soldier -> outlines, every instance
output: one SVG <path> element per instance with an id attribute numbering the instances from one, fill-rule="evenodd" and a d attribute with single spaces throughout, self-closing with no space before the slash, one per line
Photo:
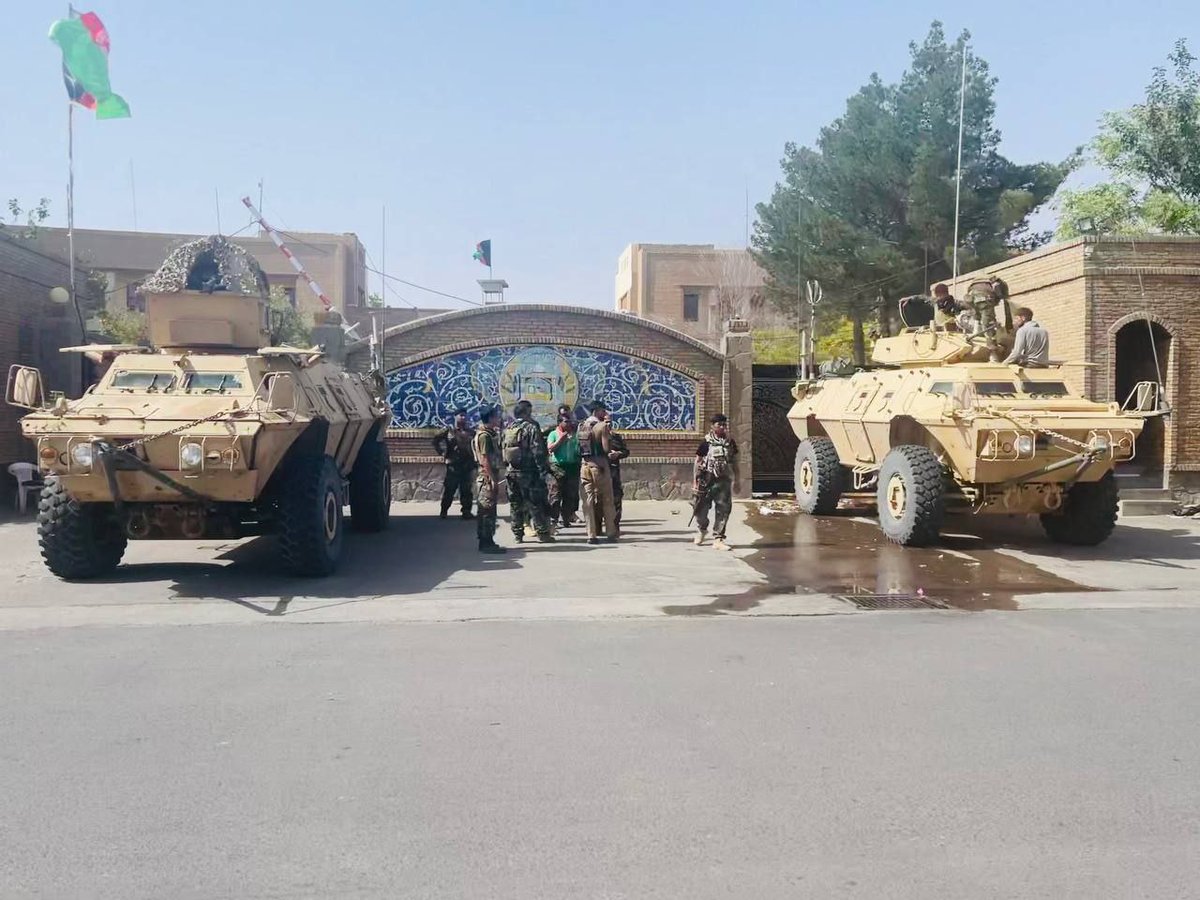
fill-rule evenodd
<path id="1" fill-rule="evenodd" d="M 550 472 L 545 441 L 540 428 L 532 416 L 532 403 L 521 399 L 514 408 L 514 421 L 504 430 L 501 448 L 503 457 L 508 466 L 507 482 L 509 494 L 511 522 L 515 539 L 519 543 L 523 542 L 526 522 L 532 522 L 540 543 L 551 543 L 555 542 L 548 517 L 549 505 L 545 479 Z"/>
<path id="2" fill-rule="evenodd" d="M 612 451 L 609 455 L 611 479 L 616 523 L 619 531 L 622 519 L 623 505 L 623 487 L 621 477 L 621 461 L 629 456 L 629 451 L 623 437 L 613 428 L 613 424 L 610 418 L 608 434 Z"/>
<path id="3" fill-rule="evenodd" d="M 477 535 L 480 553 L 499 554 L 507 552 L 504 548 L 497 545 L 494 538 L 497 525 L 497 498 L 501 464 L 501 456 L 499 436 L 500 409 L 486 404 L 480 410 L 480 420 L 472 444 L 473 456 L 479 470 L 476 478 L 478 497 Z"/>
<path id="4" fill-rule="evenodd" d="M 719 550 L 729 550 L 725 540 L 727 522 L 732 509 L 732 491 L 738 453 L 736 442 L 728 433 L 727 416 L 717 413 L 710 421 L 710 430 L 698 447 L 694 467 L 694 511 L 698 532 L 693 541 L 698 547 L 704 543 L 709 524 L 709 509 L 715 509 L 713 524 L 713 548 Z"/>
<path id="5" fill-rule="evenodd" d="M 443 458 L 446 465 L 441 503 L 440 518 L 445 519 L 453 502 L 455 493 L 458 493 L 461 506 L 461 517 L 468 520 L 475 518 L 471 511 L 472 503 L 471 485 L 476 464 L 472 451 L 473 433 L 469 427 L 466 410 L 458 407 L 455 411 L 454 425 L 439 432 L 433 441 L 434 448 Z"/>
<path id="6" fill-rule="evenodd" d="M 581 486 L 583 513 L 588 534 L 588 544 L 599 544 L 599 533 L 602 523 L 609 542 L 616 542 L 619 535 L 613 498 L 610 462 L 613 452 L 607 418 L 607 409 L 601 401 L 595 401 L 591 406 L 591 415 L 578 427 L 578 440 L 582 459 Z"/>
<path id="7" fill-rule="evenodd" d="M 567 407 L 560 407 L 558 425 L 547 434 L 547 446 L 550 456 L 549 462 L 553 481 L 550 487 L 550 517 L 552 522 L 559 521 L 564 528 L 576 524 L 576 515 L 579 505 L 579 484 L 581 460 L 578 441 L 576 435 L 577 425 Z M 566 413 L 560 411 L 566 409 Z"/>

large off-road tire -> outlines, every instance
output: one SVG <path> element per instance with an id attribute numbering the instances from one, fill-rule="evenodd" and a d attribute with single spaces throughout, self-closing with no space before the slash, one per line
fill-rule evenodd
<path id="1" fill-rule="evenodd" d="M 388 526 L 390 518 L 391 489 L 391 473 L 386 444 L 370 437 L 360 450 L 349 478 L 349 494 L 351 514 L 350 527 L 357 532 L 377 532 L 385 530 Z"/>
<path id="2" fill-rule="evenodd" d="M 127 546 L 127 539 L 118 522 L 111 504 L 82 504 L 70 497 L 58 479 L 53 477 L 48 479 L 40 497 L 37 521 L 41 554 L 49 570 L 60 578 L 71 580 L 92 578 L 110 573 L 117 568 Z"/>
<path id="3" fill-rule="evenodd" d="M 1097 482 L 1077 483 L 1066 492 L 1061 510 L 1056 513 L 1043 514 L 1040 519 L 1046 533 L 1053 542 L 1078 546 L 1096 546 L 1108 538 L 1114 530 L 1118 516 L 1119 500 L 1118 489 L 1113 475 L 1110 471 Z"/>
<path id="4" fill-rule="evenodd" d="M 944 486 L 942 465 L 932 451 L 925 447 L 916 445 L 900 445 L 892 449 L 884 459 L 879 474 L 877 493 L 878 513 L 881 528 L 888 539 L 903 546 L 925 546 L 937 541 L 944 514 Z"/>
<path id="5" fill-rule="evenodd" d="M 312 577 L 330 575 L 336 568 L 340 558 L 344 532 L 342 479 L 334 460 L 327 456 L 300 456 L 289 463 L 279 504 L 279 536 L 281 556 L 285 567 L 293 574 Z"/>
<path id="6" fill-rule="evenodd" d="M 808 514 L 827 515 L 835 511 L 844 487 L 844 474 L 833 441 L 826 437 L 818 436 L 805 439 L 799 445 L 796 452 L 794 473 L 796 500 L 801 511 Z"/>

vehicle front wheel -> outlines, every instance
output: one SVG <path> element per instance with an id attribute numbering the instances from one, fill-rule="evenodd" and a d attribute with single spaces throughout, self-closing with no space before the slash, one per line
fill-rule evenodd
<path id="1" fill-rule="evenodd" d="M 300 457 L 289 464 L 284 482 L 286 489 L 280 500 L 279 535 L 281 555 L 286 568 L 294 574 L 304 576 L 323 576 L 331 574 L 336 568 L 341 554 L 344 527 L 342 479 L 334 460 L 327 456 Z"/>
<path id="2" fill-rule="evenodd" d="M 1061 510 L 1055 513 L 1042 514 L 1040 518 L 1043 528 L 1050 539 L 1057 543 L 1079 546 L 1097 546 L 1112 534 L 1117 521 L 1119 505 L 1119 494 L 1113 473 L 1109 472 L 1097 482 L 1077 483 L 1066 492 Z"/>
<path id="3" fill-rule="evenodd" d="M 881 528 L 888 539 L 903 546 L 924 546 L 935 542 L 939 534 L 944 514 L 944 486 L 942 465 L 930 449 L 918 445 L 901 445 L 892 449 L 884 459 L 879 473 L 877 493 L 878 514 Z"/>
<path id="4" fill-rule="evenodd" d="M 52 477 L 47 480 L 39 501 L 38 530 L 41 553 L 47 567 L 54 575 L 67 580 L 86 579 L 110 573 L 117 568 L 127 545 L 127 539 L 110 504 L 83 504 L 71 498 L 59 480 Z"/>
<path id="5" fill-rule="evenodd" d="M 826 437 L 818 436 L 804 439 L 797 448 L 795 460 L 795 491 L 797 503 L 801 511 L 807 514 L 826 515 L 836 510 L 844 485 L 844 474 L 833 441 Z"/>
<path id="6" fill-rule="evenodd" d="M 361 449 L 349 478 L 349 494 L 352 529 L 358 532 L 379 532 L 387 529 L 390 519 L 391 489 L 391 472 L 386 443 L 369 438 Z"/>

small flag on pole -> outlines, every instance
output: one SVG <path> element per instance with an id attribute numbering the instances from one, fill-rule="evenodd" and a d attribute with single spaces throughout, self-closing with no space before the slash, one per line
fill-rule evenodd
<path id="1" fill-rule="evenodd" d="M 50 39 L 60 47 L 63 57 L 63 74 L 69 100 L 95 112 L 98 119 L 127 118 L 132 114 L 126 101 L 111 90 L 108 68 L 109 35 L 99 17 L 93 12 L 79 14 L 75 13 L 69 18 L 54 22 L 49 33 Z"/>
<path id="2" fill-rule="evenodd" d="M 491 240 L 489 239 L 477 243 L 475 251 L 472 258 L 479 261 L 483 266 L 491 267 Z"/>

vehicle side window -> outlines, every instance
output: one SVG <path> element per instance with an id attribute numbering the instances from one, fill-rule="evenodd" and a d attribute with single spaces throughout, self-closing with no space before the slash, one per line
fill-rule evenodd
<path id="1" fill-rule="evenodd" d="M 114 373 L 111 383 L 111 388 L 129 390 L 148 390 L 162 391 L 171 388 L 176 378 L 172 373 L 119 370 Z"/>
<path id="2" fill-rule="evenodd" d="M 937 394 L 945 396 L 952 396 L 954 389 L 954 382 L 935 382 L 929 387 L 929 394 Z"/>
<path id="3" fill-rule="evenodd" d="M 241 376 L 237 373 L 205 373 L 193 372 L 188 375 L 185 382 L 185 390 L 190 392 L 209 393 L 220 393 L 231 390 L 240 390 L 242 386 Z"/>
<path id="4" fill-rule="evenodd" d="M 1064 382 L 1038 381 L 1027 381 L 1022 383 L 1022 391 L 1032 397 L 1051 398 L 1069 396 L 1070 392 Z"/>

